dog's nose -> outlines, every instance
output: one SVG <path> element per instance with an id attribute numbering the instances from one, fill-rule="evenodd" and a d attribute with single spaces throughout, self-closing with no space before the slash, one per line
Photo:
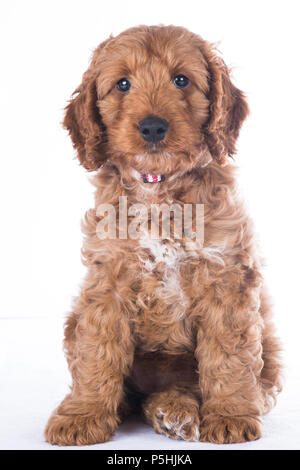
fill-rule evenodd
<path id="1" fill-rule="evenodd" d="M 138 127 L 139 131 L 141 135 L 145 141 L 155 143 L 163 140 L 166 134 L 168 127 L 168 122 L 161 118 L 153 116 L 155 117 L 149 117 L 144 119 L 139 122 Z"/>

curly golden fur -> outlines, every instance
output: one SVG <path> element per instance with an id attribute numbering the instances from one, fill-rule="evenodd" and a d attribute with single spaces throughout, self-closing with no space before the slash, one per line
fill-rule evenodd
<path id="1" fill-rule="evenodd" d="M 81 164 L 89 171 L 94 171 L 95 205 L 85 216 L 83 256 L 88 271 L 80 294 L 66 322 L 64 347 L 73 382 L 70 393 L 50 417 L 45 432 L 46 441 L 60 445 L 83 445 L 108 441 L 123 417 L 133 409 L 140 409 L 146 420 L 157 432 L 175 438 L 233 444 L 261 437 L 261 416 L 270 410 L 281 387 L 280 345 L 274 334 L 268 297 L 265 290 L 251 223 L 238 197 L 235 185 L 234 165 L 230 161 L 242 123 L 249 112 L 245 97 L 231 82 L 229 70 L 212 45 L 185 29 L 173 26 L 140 26 L 126 31 L 105 41 L 95 51 L 90 65 L 66 109 L 64 125 L 69 132 Z M 203 245 L 188 251 L 186 239 L 152 240 L 146 233 L 143 239 L 101 239 L 97 236 L 98 204 L 112 204 L 118 212 L 119 196 L 127 196 L 129 204 L 142 203 L 149 207 L 152 203 L 203 204 L 205 208 L 205 237 Z M 170 124 L 165 139 L 155 145 L 145 142 L 138 131 L 138 122 L 149 116 L 159 116 Z M 145 185 L 136 175 L 140 173 L 164 173 L 165 182 Z M 179 74 L 189 77 L 190 83 L 183 89 L 175 88 L 172 78 Z M 133 87 L 126 93 L 119 92 L 115 84 L 123 77 L 129 78 Z"/>

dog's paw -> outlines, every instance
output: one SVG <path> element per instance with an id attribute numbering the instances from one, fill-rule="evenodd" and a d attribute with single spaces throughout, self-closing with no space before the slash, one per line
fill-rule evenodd
<path id="1" fill-rule="evenodd" d="M 195 407 L 183 407 L 180 411 L 177 409 L 158 407 L 153 418 L 153 425 L 154 429 L 157 433 L 162 434 L 175 439 L 182 439 L 188 441 L 199 441 L 200 436 L 199 429 L 199 416 Z"/>
<path id="2" fill-rule="evenodd" d="M 100 416 L 68 415 L 62 415 L 54 413 L 50 418 L 45 429 L 45 439 L 47 442 L 61 446 L 80 446 L 106 442 L 110 439 L 113 433 L 110 426 L 109 426 L 102 420 Z"/>
<path id="3" fill-rule="evenodd" d="M 262 434 L 262 426 L 259 418 L 245 416 L 235 417 L 210 416 L 208 417 L 204 417 L 201 423 L 201 441 L 209 442 L 217 444 L 235 443 L 239 443 L 256 440 L 260 438 Z"/>

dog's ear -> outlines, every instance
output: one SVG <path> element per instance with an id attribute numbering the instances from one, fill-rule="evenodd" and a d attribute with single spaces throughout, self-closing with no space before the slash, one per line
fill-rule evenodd
<path id="1" fill-rule="evenodd" d="M 63 127 L 68 130 L 78 157 L 80 162 L 87 170 L 92 171 L 97 169 L 103 164 L 107 157 L 104 149 L 105 131 L 105 127 L 101 119 L 100 113 L 97 104 L 98 98 L 97 93 L 96 80 L 99 73 L 97 63 L 100 55 L 108 42 L 112 39 L 112 36 L 99 45 L 94 52 L 90 67 L 84 74 L 81 85 L 73 92 L 72 98 L 67 106 L 63 123 Z"/>
<path id="2" fill-rule="evenodd" d="M 67 106 L 63 126 L 68 130 L 78 157 L 79 161 L 87 170 L 92 171 L 99 168 L 106 158 L 104 152 L 101 148 L 103 137 L 104 128 L 97 105 L 96 75 L 89 70 L 84 74 L 82 83 L 74 92 L 71 100 Z"/>
<path id="3" fill-rule="evenodd" d="M 236 151 L 236 142 L 243 122 L 249 113 L 249 109 L 244 94 L 231 82 L 229 69 L 221 58 L 217 56 L 212 47 L 209 43 L 203 41 L 201 45 L 202 52 L 207 62 L 210 88 L 209 94 L 210 104 L 210 112 L 208 121 L 204 127 L 208 147 L 212 156 L 218 163 L 222 165 L 226 164 L 227 156 L 232 157 Z"/>

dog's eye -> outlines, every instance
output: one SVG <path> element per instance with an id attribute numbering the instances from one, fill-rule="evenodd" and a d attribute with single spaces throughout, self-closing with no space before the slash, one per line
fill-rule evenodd
<path id="1" fill-rule="evenodd" d="M 174 77 L 173 83 L 174 83 L 176 87 L 180 88 L 184 88 L 185 87 L 189 84 L 189 80 L 186 76 L 182 75 L 178 75 Z"/>
<path id="2" fill-rule="evenodd" d="M 124 92 L 126 92 L 130 90 L 131 84 L 129 80 L 125 78 L 123 78 L 119 80 L 119 81 L 116 85 L 116 87 L 119 91 Z"/>

